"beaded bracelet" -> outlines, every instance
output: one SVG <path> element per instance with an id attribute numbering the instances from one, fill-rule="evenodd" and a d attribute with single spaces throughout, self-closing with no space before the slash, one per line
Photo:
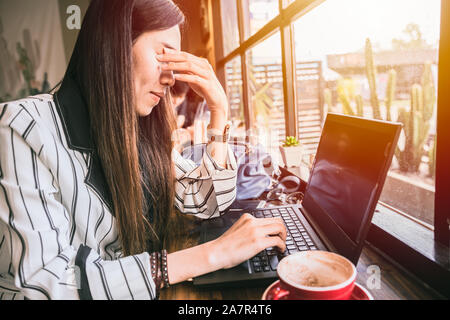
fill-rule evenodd
<path id="1" fill-rule="evenodd" d="M 161 266 L 162 276 L 164 287 L 165 288 L 171 287 L 170 286 L 168 274 L 167 257 L 167 252 L 164 248 L 161 253 Z"/>
<path id="2" fill-rule="evenodd" d="M 160 267 L 160 260 L 161 260 L 159 252 L 155 252 L 150 255 L 151 262 L 150 260 L 152 278 L 153 278 L 156 288 L 157 292 L 158 292 L 161 286 L 161 275 L 162 275 Z"/>
<path id="3" fill-rule="evenodd" d="M 167 256 L 167 251 L 162 249 L 161 253 L 155 252 L 150 254 L 151 273 L 158 292 L 160 288 L 167 288 L 170 286 L 168 277 Z M 160 285 L 163 284 L 163 286 Z"/>

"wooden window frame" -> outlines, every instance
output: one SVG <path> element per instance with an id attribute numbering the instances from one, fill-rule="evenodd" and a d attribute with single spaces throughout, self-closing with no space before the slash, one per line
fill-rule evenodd
<path id="1" fill-rule="evenodd" d="M 450 88 L 450 1 L 441 0 L 441 27 L 439 57 L 438 96 L 437 119 L 437 133 L 436 172 L 435 215 L 434 223 L 435 229 L 435 239 L 441 243 L 450 247 L 450 168 L 450 151 L 447 147 L 450 141 L 450 91 L 447 89 Z"/>

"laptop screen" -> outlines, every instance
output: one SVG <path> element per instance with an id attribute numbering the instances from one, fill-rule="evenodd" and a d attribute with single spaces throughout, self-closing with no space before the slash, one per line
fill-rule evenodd
<path id="1" fill-rule="evenodd" d="M 388 168 L 391 162 L 394 149 L 396 145 L 401 126 L 397 124 L 332 114 L 328 114 L 324 127 L 303 202 L 303 207 L 312 214 L 322 216 L 334 230 L 325 232 L 344 233 L 346 237 L 355 245 L 362 240 L 364 227 L 368 226 L 372 217 L 375 206 L 380 194 Z"/>

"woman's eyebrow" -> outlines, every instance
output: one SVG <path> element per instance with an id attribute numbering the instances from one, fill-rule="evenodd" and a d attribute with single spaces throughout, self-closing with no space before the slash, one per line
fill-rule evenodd
<path id="1" fill-rule="evenodd" d="M 163 46 L 173 50 L 179 51 L 178 50 L 169 44 L 165 42 L 162 42 L 162 44 Z"/>

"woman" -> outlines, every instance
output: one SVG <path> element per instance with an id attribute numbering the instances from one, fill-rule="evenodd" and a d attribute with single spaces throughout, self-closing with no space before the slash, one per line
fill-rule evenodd
<path id="1" fill-rule="evenodd" d="M 174 126 L 173 111 L 169 104 L 168 89 L 177 80 L 186 82 L 207 102 L 211 112 L 210 132 L 215 136 L 223 135 L 228 108 L 226 96 L 209 63 L 205 60 L 180 51 L 180 27 L 184 20 L 182 13 L 170 0 L 93 0 L 89 6 L 67 70 L 60 88 L 54 95 L 45 94 L 0 105 L 0 298 L 8 299 L 152 299 L 157 297 L 160 289 L 212 271 L 237 265 L 267 247 L 277 246 L 284 251 L 285 229 L 280 219 L 257 219 L 245 214 L 220 238 L 204 244 L 169 254 L 161 247 L 176 208 L 179 212 L 205 218 L 220 216 L 235 199 L 236 164 L 226 142 L 210 141 L 201 166 L 197 167 L 172 150 L 171 133 Z M 71 274 L 79 281 L 70 281 Z"/>

